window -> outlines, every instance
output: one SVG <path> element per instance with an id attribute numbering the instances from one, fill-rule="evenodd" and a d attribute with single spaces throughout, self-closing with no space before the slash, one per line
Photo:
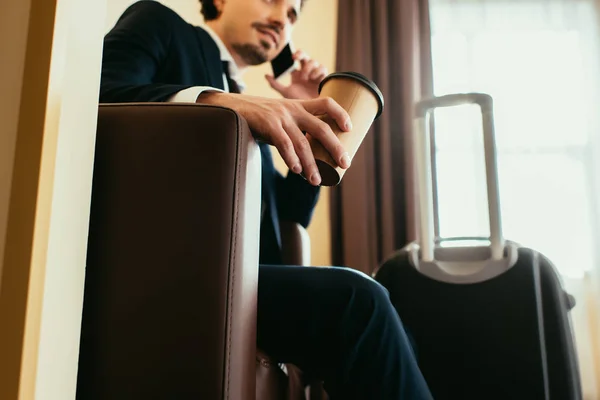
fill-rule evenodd
<path id="1" fill-rule="evenodd" d="M 600 232 L 600 197 L 598 193 L 600 174 L 599 75 L 598 19 L 593 1 L 468 1 L 430 0 L 431 8 L 434 89 L 436 95 L 472 91 L 490 93 L 494 98 L 499 175 L 504 235 L 508 239 L 538 250 L 552 260 L 563 275 L 576 278 L 597 267 L 600 260 L 595 242 Z M 488 236 L 488 229 L 482 135 L 478 110 L 470 106 L 436 110 L 436 154 L 441 236 Z"/>

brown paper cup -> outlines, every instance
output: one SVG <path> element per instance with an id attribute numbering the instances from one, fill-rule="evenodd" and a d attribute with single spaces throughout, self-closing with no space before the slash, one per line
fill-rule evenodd
<path id="1" fill-rule="evenodd" d="M 371 81 L 362 75 L 354 72 L 341 72 L 328 75 L 321 83 L 319 89 L 320 97 L 331 97 L 347 111 L 352 121 L 353 129 L 349 132 L 343 132 L 329 116 L 324 116 L 320 118 L 328 123 L 339 139 L 352 160 L 358 150 L 373 122 L 383 112 L 384 100 L 378 87 Z M 309 134 L 305 135 L 309 142 L 322 178 L 321 186 L 334 186 L 340 183 L 346 170 L 342 169 L 323 146 Z"/>

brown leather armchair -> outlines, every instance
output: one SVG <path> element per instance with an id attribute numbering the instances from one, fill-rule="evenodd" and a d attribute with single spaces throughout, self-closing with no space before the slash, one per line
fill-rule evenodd
<path id="1" fill-rule="evenodd" d="M 230 109 L 190 104 L 144 104 L 100 105 L 99 110 L 78 380 L 77 398 L 84 400 L 189 399 L 218 400 L 271 400 L 288 399 L 321 398 L 322 390 L 304 390 L 301 371 L 289 365 L 285 374 L 278 364 L 256 348 L 256 311 L 260 194 L 260 152 L 244 119 Z M 308 265 L 310 257 L 308 234 L 300 225 L 285 222 L 281 225 L 285 263 Z"/>

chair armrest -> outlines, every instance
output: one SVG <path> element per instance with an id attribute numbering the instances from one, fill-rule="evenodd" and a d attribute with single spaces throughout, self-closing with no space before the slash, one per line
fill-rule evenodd
<path id="1" fill-rule="evenodd" d="M 260 152 L 244 119 L 230 109 L 190 104 L 101 104 L 98 120 L 78 384 L 78 399 L 141 399 L 154 398 L 245 399 L 255 390 L 256 308 L 258 265 L 261 169 Z"/>

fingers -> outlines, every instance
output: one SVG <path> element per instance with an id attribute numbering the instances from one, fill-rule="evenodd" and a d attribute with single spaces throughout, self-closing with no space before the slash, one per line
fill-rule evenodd
<path id="1" fill-rule="evenodd" d="M 303 80 L 316 82 L 320 82 L 328 73 L 327 69 L 315 60 L 310 58 L 308 55 L 301 50 L 299 50 L 294 53 L 293 57 L 295 60 L 300 62 L 300 69 L 299 71 Z"/>
<path id="2" fill-rule="evenodd" d="M 254 136 L 276 147 L 286 164 L 293 172 L 300 173 L 304 170 L 304 175 L 311 184 L 318 185 L 322 182 L 309 142 L 303 133 L 305 131 L 322 144 L 341 168 L 349 168 L 350 160 L 342 145 L 329 124 L 320 119 L 315 115 L 328 115 L 344 130 L 351 130 L 350 119 L 346 111 L 332 99 L 326 97 L 307 101 L 289 100 L 280 100 L 249 96 L 239 94 L 233 95 L 224 93 L 215 95 L 205 101 L 213 99 L 215 104 L 231 108 L 236 111 L 247 120 Z"/>
<path id="3" fill-rule="evenodd" d="M 294 60 L 302 62 L 303 61 L 309 58 L 307 54 L 303 51 L 302 50 L 298 50 L 294 52 L 293 57 Z"/>
<path id="4" fill-rule="evenodd" d="M 271 131 L 272 143 L 277 149 L 287 166 L 295 173 L 299 174 L 303 172 L 307 180 L 313 185 L 317 186 L 321 183 L 321 179 L 314 157 L 307 139 L 297 125 L 293 118 L 281 120 L 281 125 L 274 123 L 267 129 Z"/>
<path id="5" fill-rule="evenodd" d="M 300 129 L 297 124 L 293 119 L 291 119 L 284 124 L 284 128 L 286 131 L 294 146 L 295 153 L 300 160 L 302 167 L 300 172 L 303 171 L 306 178 L 312 185 L 318 186 L 321 182 L 321 178 L 309 143 L 305 136 Z M 293 169 L 294 172 L 299 173 L 295 170 Z"/>
<path id="6" fill-rule="evenodd" d="M 320 64 L 314 60 L 310 59 L 308 59 L 301 62 L 301 68 L 300 70 L 302 75 L 302 79 L 306 81 L 309 81 L 312 73 L 319 68 L 320 68 Z"/>
<path id="7" fill-rule="evenodd" d="M 339 105 L 336 101 L 329 97 L 320 98 L 303 102 L 304 108 L 310 113 L 314 115 L 320 115 L 327 114 L 336 122 L 340 129 L 346 132 L 352 130 L 352 123 L 349 115 L 344 108 Z"/>
<path id="8" fill-rule="evenodd" d="M 277 91 L 282 95 L 286 88 L 287 87 L 278 81 L 271 75 L 265 75 L 265 77 L 268 82 L 273 89 Z"/>
<path id="9" fill-rule="evenodd" d="M 323 66 L 318 66 L 318 67 L 314 69 L 311 73 L 309 77 L 309 80 L 315 82 L 321 82 L 328 74 L 328 69 Z"/>
<path id="10" fill-rule="evenodd" d="M 291 135 L 289 135 L 290 130 L 289 125 L 286 130 L 285 126 L 273 124 L 270 129 L 273 134 L 272 144 L 276 147 L 289 169 L 298 174 L 303 171 L 303 164 L 296 153 L 296 149 Z M 299 135 L 302 135 L 301 131 Z"/>
<path id="11" fill-rule="evenodd" d="M 341 168 L 349 168 L 351 161 L 348 154 L 345 150 L 338 138 L 334 133 L 329 125 L 320 119 L 311 114 L 306 114 L 304 118 L 302 118 L 298 121 L 300 128 L 304 130 L 321 143 L 323 146 L 337 163 Z"/>

